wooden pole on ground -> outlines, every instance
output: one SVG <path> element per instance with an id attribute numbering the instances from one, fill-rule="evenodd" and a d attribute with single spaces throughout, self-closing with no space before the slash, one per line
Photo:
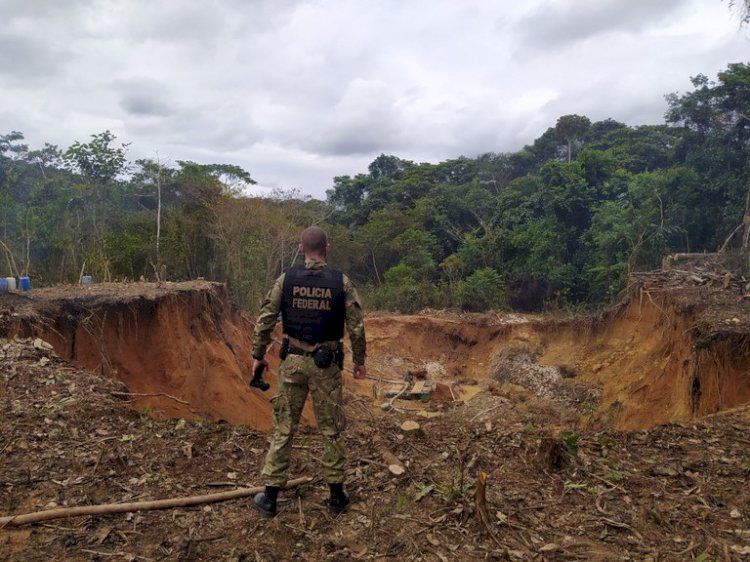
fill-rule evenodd
<path id="1" fill-rule="evenodd" d="M 9 526 L 19 526 L 48 520 L 88 515 L 108 514 L 191 506 L 217 502 L 249 496 L 264 491 L 265 487 L 253 487 L 251 488 L 242 488 L 230 491 L 197 496 L 138 502 L 105 504 L 67 508 L 59 508 L 12 516 L 0 517 L 0 529 Z M 288 482 L 285 488 L 288 489 L 314 481 L 309 477 L 302 477 Z"/>

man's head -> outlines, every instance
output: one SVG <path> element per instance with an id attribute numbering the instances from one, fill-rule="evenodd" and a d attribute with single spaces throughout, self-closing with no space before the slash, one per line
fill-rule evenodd
<path id="1" fill-rule="evenodd" d="M 301 235 L 300 251 L 307 257 L 314 257 L 325 258 L 327 254 L 328 244 L 326 232 L 315 226 L 311 226 L 304 230 Z"/>

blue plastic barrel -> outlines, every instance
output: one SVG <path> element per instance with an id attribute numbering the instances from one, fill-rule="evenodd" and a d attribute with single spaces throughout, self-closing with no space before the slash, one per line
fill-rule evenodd
<path id="1" fill-rule="evenodd" d="M 21 276 L 23 277 L 19 277 L 19 287 L 22 292 L 29 291 L 31 290 L 31 283 L 30 278 L 26 276 Z"/>
<path id="2" fill-rule="evenodd" d="M 9 291 L 8 290 L 8 282 L 6 278 L 0 277 L 0 293 Z"/>
<path id="3" fill-rule="evenodd" d="M 87 285 L 91 284 L 93 280 L 92 281 L 92 276 L 88 275 L 86 275 L 81 277 L 82 284 Z"/>

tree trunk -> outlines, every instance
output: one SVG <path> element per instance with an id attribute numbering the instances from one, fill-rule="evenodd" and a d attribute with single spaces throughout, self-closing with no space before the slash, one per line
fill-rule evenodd
<path id="1" fill-rule="evenodd" d="M 157 267 L 161 268 L 160 245 L 161 219 L 161 168 L 159 168 L 156 181 L 157 185 L 157 221 L 156 244 L 156 257 Z"/>
<path id="2" fill-rule="evenodd" d="M 250 496 L 263 491 L 265 487 L 253 487 L 251 488 L 242 488 L 226 492 L 197 496 L 159 500 L 127 503 L 118 503 L 67 508 L 59 508 L 32 513 L 23 514 L 14 516 L 0 517 L 0 529 L 7 526 L 17 526 L 49 520 L 85 515 L 92 515 L 118 513 L 125 513 L 135 511 L 151 510 L 190 506 Z M 303 477 L 287 482 L 286 489 L 312 482 L 313 478 Z"/>
<path id="3" fill-rule="evenodd" d="M 376 263 L 375 257 L 374 250 L 371 250 L 371 254 L 372 262 L 378 286 L 382 285 L 379 275 Z"/>

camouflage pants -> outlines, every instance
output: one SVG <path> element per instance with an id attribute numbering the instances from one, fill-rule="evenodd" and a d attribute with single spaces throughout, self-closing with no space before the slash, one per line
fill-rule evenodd
<path id="1" fill-rule="evenodd" d="M 272 399 L 274 415 L 274 428 L 270 446 L 262 473 L 267 485 L 283 487 L 287 481 L 293 438 L 309 391 L 312 397 L 313 407 L 319 430 L 323 438 L 324 452 L 322 462 L 322 475 L 327 483 L 339 483 L 344 481 L 345 450 L 343 440 L 343 433 L 345 426 L 343 406 L 341 373 L 336 363 L 325 369 L 317 368 L 311 358 L 298 355 L 289 355 L 280 365 L 278 375 L 278 394 Z"/>

